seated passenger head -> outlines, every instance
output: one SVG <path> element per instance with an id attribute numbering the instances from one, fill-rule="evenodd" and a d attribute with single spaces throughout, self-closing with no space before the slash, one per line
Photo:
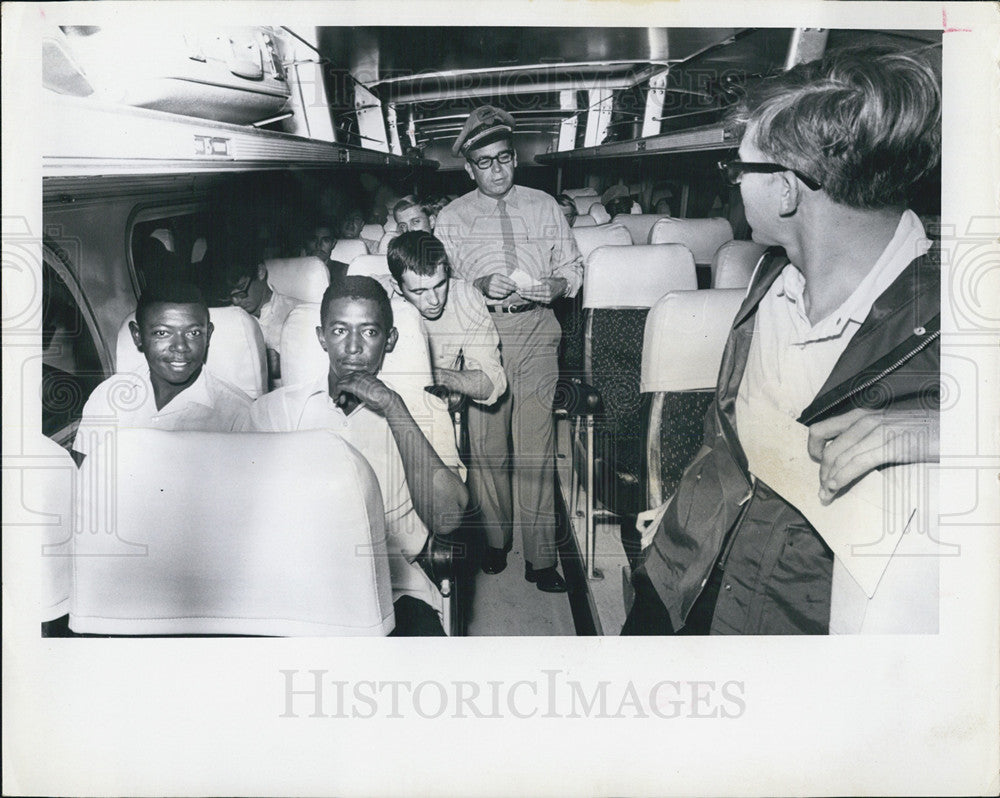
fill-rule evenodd
<path id="1" fill-rule="evenodd" d="M 205 362 L 213 329 L 203 294 L 196 285 L 179 281 L 161 280 L 147 285 L 142 292 L 136 309 L 135 318 L 129 325 L 132 338 L 138 350 L 143 353 L 150 370 L 151 380 L 158 391 L 166 387 L 174 395 L 195 382 Z"/>
<path id="2" fill-rule="evenodd" d="M 517 165 L 517 159 L 513 144 L 514 118 L 506 111 L 488 105 L 477 108 L 470 114 L 452 147 L 452 153 L 456 156 L 460 155 L 466 159 L 465 170 L 475 182 L 480 191 L 487 196 L 498 199 L 504 197 L 513 185 L 514 171 Z"/>
<path id="3" fill-rule="evenodd" d="M 443 314 L 448 299 L 450 267 L 442 242 L 429 232 L 413 231 L 401 234 L 390 242 L 387 251 L 388 266 L 394 280 L 405 299 L 416 308 L 425 319 L 433 321 Z"/>
<path id="4" fill-rule="evenodd" d="M 219 300 L 241 308 L 251 315 L 259 316 L 263 305 L 270 299 L 273 292 L 267 283 L 267 272 L 260 242 L 251 236 L 229 235 L 224 240 L 210 244 L 209 253 L 217 273 L 216 281 L 221 284 L 217 291 Z"/>
<path id="5" fill-rule="evenodd" d="M 657 200 L 654 206 L 654 213 L 660 215 L 671 215 L 670 197 L 664 196 Z"/>
<path id="6" fill-rule="evenodd" d="M 360 210 L 352 209 L 346 212 L 341 218 L 338 231 L 341 239 L 359 239 L 365 223 L 364 216 Z"/>
<path id="7" fill-rule="evenodd" d="M 330 226 L 320 223 L 314 227 L 305 247 L 306 252 L 325 261 L 329 259 L 331 253 L 335 243 L 336 239 Z"/>
<path id="8" fill-rule="evenodd" d="M 778 179 L 795 180 L 795 189 L 804 192 L 820 190 L 833 202 L 856 209 L 904 208 L 911 188 L 937 165 L 940 157 L 940 86 L 932 66 L 922 55 L 881 44 L 831 51 L 821 59 L 799 65 L 775 77 L 762 81 L 730 118 L 730 122 L 743 137 L 739 152 L 740 161 L 784 165 L 790 170 L 779 173 L 761 173 L 735 164 L 728 169 L 730 180 L 739 180 L 749 215 L 753 215 L 753 201 L 746 194 Z"/>
<path id="9" fill-rule="evenodd" d="M 560 194 L 555 198 L 558 204 L 569 225 L 571 226 L 579 214 L 574 200 L 569 196 L 565 194 Z"/>
<path id="10" fill-rule="evenodd" d="M 629 189 L 623 185 L 616 185 L 607 189 L 601 196 L 601 202 L 604 206 L 608 214 L 613 217 L 617 214 L 630 213 L 633 202 Z"/>
<path id="11" fill-rule="evenodd" d="M 431 232 L 432 226 L 430 215 L 423 205 L 419 202 L 412 195 L 408 195 L 397 202 L 393 208 L 393 215 L 400 233 L 411 231 L 420 231 Z"/>
<path id="12" fill-rule="evenodd" d="M 330 377 L 337 381 L 356 371 L 376 375 L 381 368 L 384 355 L 394 348 L 397 338 L 390 301 L 383 287 L 373 278 L 362 276 L 345 276 L 332 282 L 325 292 L 321 304 L 320 325 L 316 330 L 320 345 L 328 353 Z"/>

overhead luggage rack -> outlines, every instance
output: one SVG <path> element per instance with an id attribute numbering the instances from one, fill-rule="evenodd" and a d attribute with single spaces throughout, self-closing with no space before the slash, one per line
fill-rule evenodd
<path id="1" fill-rule="evenodd" d="M 43 177 L 110 174 L 162 174 L 204 172 L 235 172 L 267 169 L 360 167 L 369 168 L 437 168 L 438 162 L 410 156 L 404 157 L 345 144 L 320 141 L 287 134 L 143 109 L 95 103 L 89 99 L 47 94 L 43 105 L 45 114 L 43 156 Z"/>
<path id="2" fill-rule="evenodd" d="M 536 162 L 547 165 L 561 165 L 572 162 L 599 158 L 604 159 L 615 157 L 636 157 L 645 155 L 735 148 L 738 143 L 731 135 L 727 135 L 725 125 L 718 124 L 623 141 L 611 142 L 595 146 L 541 154 L 535 157 Z"/>

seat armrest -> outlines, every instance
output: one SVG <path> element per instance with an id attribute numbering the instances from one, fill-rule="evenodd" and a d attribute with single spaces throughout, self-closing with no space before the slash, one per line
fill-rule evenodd
<path id="1" fill-rule="evenodd" d="M 585 416 L 600 413 L 603 407 L 603 403 L 599 392 L 595 387 L 576 377 L 563 377 L 558 380 L 553 401 L 553 413 L 559 417 Z"/>

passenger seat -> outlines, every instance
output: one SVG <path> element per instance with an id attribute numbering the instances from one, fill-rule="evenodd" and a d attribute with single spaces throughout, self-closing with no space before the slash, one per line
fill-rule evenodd
<path id="1" fill-rule="evenodd" d="M 716 252 L 712 262 L 711 287 L 716 289 L 745 288 L 749 286 L 751 278 L 767 247 L 751 241 L 734 240 L 723 244 Z"/>
<path id="2" fill-rule="evenodd" d="M 720 217 L 701 219 L 682 219 L 666 218 L 658 220 L 650 230 L 649 239 L 650 244 L 674 243 L 684 245 L 690 250 L 699 269 L 699 287 L 708 288 L 711 284 L 711 275 L 710 268 L 716 252 L 724 243 L 733 240 L 733 232 L 728 220 Z"/>

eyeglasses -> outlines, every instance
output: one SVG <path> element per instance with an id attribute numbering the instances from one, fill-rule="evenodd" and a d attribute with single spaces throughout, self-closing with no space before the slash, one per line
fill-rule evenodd
<path id="1" fill-rule="evenodd" d="M 229 292 L 229 299 L 233 301 L 240 301 L 249 297 L 249 289 L 253 281 L 254 280 L 248 278 L 246 284 L 241 288 L 235 289 Z"/>
<path id="2" fill-rule="evenodd" d="M 479 169 L 483 171 L 491 169 L 495 162 L 504 165 L 511 163 L 514 159 L 515 153 L 511 148 L 500 152 L 494 156 L 484 156 L 474 159 L 469 159 L 472 164 Z"/>
<path id="3" fill-rule="evenodd" d="M 718 167 L 723 173 L 727 181 L 732 185 L 738 185 L 742 176 L 746 173 L 764 173 L 768 174 L 789 171 L 796 175 L 807 187 L 814 191 L 818 190 L 823 186 L 820 182 L 797 170 L 784 165 L 772 163 L 746 162 L 738 160 L 724 162 L 718 162 Z"/>

